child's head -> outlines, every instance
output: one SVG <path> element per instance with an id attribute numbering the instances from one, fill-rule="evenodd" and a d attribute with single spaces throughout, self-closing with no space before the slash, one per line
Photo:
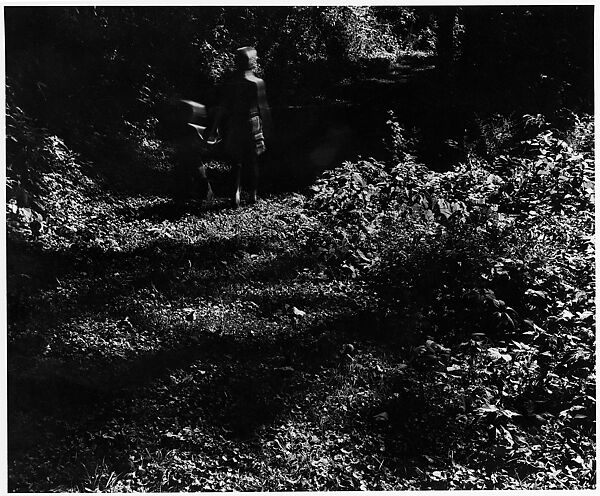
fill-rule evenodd
<path id="1" fill-rule="evenodd" d="M 234 60 L 236 69 L 243 71 L 256 69 L 257 53 L 255 48 L 248 46 L 236 49 Z"/>

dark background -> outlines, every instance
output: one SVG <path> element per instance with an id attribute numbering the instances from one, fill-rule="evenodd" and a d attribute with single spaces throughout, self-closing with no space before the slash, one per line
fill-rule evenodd
<path id="1" fill-rule="evenodd" d="M 265 79 L 276 128 L 267 157 L 279 185 L 294 189 L 312 181 L 321 169 L 357 155 L 382 155 L 381 137 L 385 130 L 388 110 L 393 109 L 401 123 L 418 131 L 421 159 L 431 167 L 443 170 L 462 156 L 466 140 L 477 141 L 476 120 L 497 113 L 550 113 L 559 107 L 591 112 L 593 105 L 593 6 L 511 7 L 379 7 L 365 8 L 333 7 L 155 7 L 9 7 L 5 8 L 7 108 L 9 120 L 19 109 L 31 125 L 45 128 L 62 138 L 69 147 L 107 169 L 145 159 L 140 142 L 155 138 L 161 105 L 171 96 L 180 96 L 212 105 L 218 81 L 230 70 L 232 50 L 247 43 L 258 48 L 260 75 Z M 14 141 L 8 141 L 9 176 L 29 166 Z M 444 143 L 449 139 L 458 144 L 450 150 Z M 320 156 L 323 146 L 330 151 Z"/>

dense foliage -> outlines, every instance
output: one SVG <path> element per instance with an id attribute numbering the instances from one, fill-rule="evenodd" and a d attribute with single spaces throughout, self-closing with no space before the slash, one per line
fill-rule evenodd
<path id="1" fill-rule="evenodd" d="M 46 147 L 36 151 L 52 163 L 40 183 L 60 177 L 64 202 L 49 197 L 50 217 L 56 215 L 62 228 L 35 229 L 23 208 L 10 202 L 11 261 L 18 270 L 9 276 L 9 337 L 13 387 L 31 387 L 45 414 L 24 408 L 32 398 L 11 399 L 22 417 L 12 418 L 16 446 L 34 442 L 38 450 L 17 458 L 9 470 L 14 489 L 132 490 L 333 488 L 364 489 L 436 488 L 590 488 L 595 484 L 595 410 L 593 194 L 593 120 L 568 114 L 569 126 L 558 130 L 539 116 L 524 116 L 523 127 L 530 135 L 491 162 L 474 156 L 451 172 L 436 173 L 417 163 L 401 135 L 395 139 L 403 158 L 396 162 L 358 161 L 325 173 L 308 198 L 298 195 L 270 199 L 241 213 L 205 212 L 200 215 L 172 212 L 161 197 L 121 197 L 105 192 L 95 183 L 73 181 L 80 170 L 64 145 L 46 136 Z M 146 383 L 155 368 L 175 371 Z M 245 466 L 244 477 L 235 476 L 231 466 Z M 51 264 L 40 262 L 46 253 L 54 259 Z M 45 440 L 32 432 L 41 425 Z"/>
<path id="2" fill-rule="evenodd" d="M 334 78 L 349 74 L 345 63 L 375 56 L 397 57 L 398 42 L 377 19 L 372 9 L 367 7 L 321 8 L 245 8 L 241 7 L 173 8 L 96 7 L 80 8 L 20 8 L 7 8 L 7 75 L 18 90 L 17 97 L 26 110 L 40 116 L 46 124 L 63 127 L 65 133 L 72 125 L 119 125 L 123 119 L 136 123 L 152 113 L 152 105 L 175 93 L 207 101 L 211 97 L 209 90 L 231 67 L 233 49 L 246 44 L 255 44 L 260 54 L 260 70 L 271 83 L 270 94 L 274 102 L 302 97 L 306 85 L 311 92 L 329 82 L 328 75 Z"/>
<path id="3" fill-rule="evenodd" d="M 121 132 L 125 121 L 142 127 L 153 114 L 155 104 L 175 93 L 210 103 L 211 88 L 230 67 L 232 49 L 245 44 L 255 44 L 260 54 L 260 67 L 269 85 L 270 97 L 275 104 L 313 102 L 344 79 L 364 73 L 361 63 L 396 58 L 417 49 L 434 53 L 440 10 L 435 8 L 351 7 L 207 7 L 203 8 L 63 7 L 15 7 L 6 9 L 7 78 L 20 108 L 79 149 L 91 132 Z M 573 106 L 592 102 L 590 75 L 594 72 L 591 52 L 593 23 L 587 6 L 556 8 L 465 8 L 452 11 L 457 20 L 449 56 L 456 60 L 457 86 L 453 91 L 477 99 L 476 106 L 500 105 L 504 112 L 527 99 L 547 111 L 558 103 Z"/>
<path id="4" fill-rule="evenodd" d="M 328 228 L 312 238 L 320 255 L 349 277 L 363 279 L 376 291 L 367 306 L 375 323 L 406 341 L 406 315 L 412 315 L 425 344 L 411 348 L 408 375 L 434 387 L 444 382 L 444 394 L 448 394 L 464 429 L 482 429 L 476 442 L 484 463 L 502 467 L 503 477 L 539 477 L 541 471 L 554 470 L 558 466 L 567 466 L 571 482 L 594 479 L 594 466 L 583 462 L 581 446 L 593 446 L 581 439 L 592 436 L 595 428 L 595 337 L 593 215 L 594 160 L 592 119 L 569 114 L 572 125 L 566 132 L 551 127 L 540 117 L 525 116 L 525 122 L 538 133 L 520 144 L 520 155 L 501 155 L 490 163 L 475 157 L 449 173 L 435 173 L 414 162 L 409 155 L 395 167 L 368 161 L 345 164 L 318 181 L 310 206 Z M 549 451 L 539 452 L 539 441 L 551 432 L 563 433 Z"/>
<path id="5" fill-rule="evenodd" d="M 395 490 L 404 489 L 592 489 L 596 485 L 595 436 L 594 120 L 591 116 L 591 7 L 402 8 L 346 7 L 72 8 L 9 7 L 5 10 L 7 57 L 7 183 L 9 488 L 14 491 Z M 156 134 L 161 103 L 173 94 L 213 103 L 215 84 L 228 72 L 234 47 L 255 44 L 272 107 L 309 104 L 276 124 L 299 142 L 279 144 L 285 156 L 306 148 L 304 155 L 274 160 L 295 193 L 272 185 L 259 203 L 236 210 L 225 208 L 228 166 L 219 156 L 205 156 L 216 200 L 173 203 L 173 149 Z M 319 179 L 306 190 L 287 167 L 293 158 L 305 169 L 310 160 L 330 155 L 334 167 L 319 166 Z M 353 139 L 371 139 L 372 158 L 335 159 L 338 149 L 351 148 Z M 440 149 L 453 158 L 440 167 Z"/>

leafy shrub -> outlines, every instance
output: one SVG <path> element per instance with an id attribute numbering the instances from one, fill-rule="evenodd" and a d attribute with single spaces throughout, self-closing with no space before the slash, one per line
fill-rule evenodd
<path id="1" fill-rule="evenodd" d="M 27 236 L 44 234 L 49 228 L 63 227 L 67 218 L 76 219 L 79 225 L 83 225 L 89 212 L 77 211 L 85 197 L 94 193 L 96 185 L 84 172 L 84 166 L 79 162 L 78 157 L 58 136 L 52 134 L 46 129 L 37 127 L 32 119 L 19 107 L 15 104 L 10 86 L 7 86 L 7 113 L 6 118 L 7 140 L 7 226 L 9 230 Z"/>
<path id="2" fill-rule="evenodd" d="M 420 257 L 431 258 L 423 264 L 433 270 L 435 258 L 446 272 L 462 274 L 468 270 L 447 267 L 446 255 L 473 263 L 479 259 L 481 272 L 478 284 L 464 288 L 469 290 L 493 282 L 497 287 L 492 289 L 508 292 L 506 279 L 513 277 L 509 288 L 524 290 L 529 281 L 531 254 L 539 252 L 538 262 L 551 256 L 547 251 L 557 249 L 541 239 L 568 240 L 580 249 L 589 241 L 590 222 L 593 188 L 593 160 L 588 137 L 593 131 L 588 118 L 582 118 L 564 140 L 548 130 L 523 143 L 524 151 L 522 156 L 501 155 L 492 165 L 471 155 L 469 162 L 447 173 L 436 173 L 415 162 L 412 156 L 402 151 L 404 161 L 391 168 L 387 164 L 368 160 L 345 164 L 341 167 L 325 173 L 315 186 L 309 206 L 337 237 L 345 256 L 361 266 L 375 267 L 372 261 L 396 253 L 392 258 L 404 260 L 405 268 L 411 250 Z M 393 272 L 389 266 L 379 273 Z M 406 281 L 398 280 L 400 286 Z"/>
<path id="3" fill-rule="evenodd" d="M 578 121 L 572 133 L 566 135 L 554 129 L 549 129 L 524 142 L 525 151 L 522 157 L 500 156 L 497 162 L 499 168 L 510 171 L 511 176 L 498 201 L 500 207 L 507 211 L 522 213 L 526 216 L 535 211 L 533 216 L 548 215 L 566 211 L 573 215 L 580 211 L 587 211 L 591 209 L 593 196 L 594 172 L 593 149 L 589 140 L 594 132 L 588 117 Z"/>
<path id="4" fill-rule="evenodd" d="M 474 141 L 474 151 L 483 156 L 493 160 L 502 154 L 509 153 L 516 142 L 517 135 L 519 131 L 519 123 L 513 115 L 507 116 L 500 114 L 495 114 L 485 118 L 477 117 L 475 123 L 477 137 Z"/>
<path id="5" fill-rule="evenodd" d="M 394 112 L 391 110 L 387 112 L 389 117 L 386 123 L 388 129 L 383 141 L 383 144 L 389 156 L 392 163 L 396 163 L 405 160 L 408 155 L 414 155 L 419 138 L 418 133 L 415 129 L 408 131 L 400 124 Z"/>
<path id="6" fill-rule="evenodd" d="M 565 442 L 566 453 L 559 450 L 550 455 L 589 478 L 592 468 L 581 456 L 576 439 L 590 435 L 594 428 L 594 326 L 593 169 L 593 123 L 590 117 L 573 117 L 567 130 L 552 129 L 541 115 L 536 136 L 507 148 L 515 150 L 490 163 L 471 155 L 468 162 L 447 173 L 435 173 L 416 163 L 410 155 L 394 167 L 369 160 L 347 164 L 326 173 L 317 183 L 308 206 L 333 235 L 309 238 L 343 269 L 339 275 L 366 280 L 377 296 L 373 313 L 388 315 L 419 315 L 427 323 L 419 326 L 424 344 L 411 365 L 424 381 L 448 382 L 466 420 L 488 434 L 480 439 L 480 450 L 494 464 L 522 463 L 535 472 L 547 462 L 536 461 L 532 445 L 540 442 L 538 428 L 578 431 Z M 449 347 L 443 356 L 425 349 L 432 338 Z M 409 332 L 403 327 L 391 327 L 396 333 Z"/>

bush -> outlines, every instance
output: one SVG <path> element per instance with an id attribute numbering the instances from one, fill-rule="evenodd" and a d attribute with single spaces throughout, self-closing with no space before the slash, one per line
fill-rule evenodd
<path id="1" fill-rule="evenodd" d="M 313 188 L 314 192 L 309 207 L 337 238 L 344 255 L 361 266 L 376 267 L 365 260 L 384 260 L 388 256 L 398 260 L 425 257 L 424 265 L 433 270 L 436 257 L 444 272 L 452 273 L 448 266 L 450 256 L 492 270 L 504 254 L 515 255 L 524 250 L 532 254 L 531 233 L 543 231 L 557 240 L 585 240 L 589 235 L 593 193 L 593 152 L 589 138 L 594 132 L 589 118 L 576 118 L 570 131 L 546 130 L 521 144 L 522 155 L 502 155 L 492 164 L 473 156 L 453 171 L 443 173 L 433 172 L 416 162 L 410 154 L 402 150 L 404 143 L 394 142 L 396 159 L 403 160 L 395 166 L 371 160 L 347 163 L 337 169 L 326 172 Z M 380 266 L 378 278 L 387 273 L 395 273 L 391 268 Z M 402 141 L 400 131 L 394 127 L 394 136 Z M 470 271 L 453 267 L 459 275 Z M 482 274 L 480 283 L 484 284 L 489 274 Z M 546 242 L 537 247 L 542 250 L 549 249 Z M 515 232 L 530 234 L 517 239 Z M 528 260 L 523 259 L 517 264 L 523 267 Z M 407 282 L 396 278 L 401 287 Z M 408 274 L 405 264 L 401 271 Z"/>
<path id="2" fill-rule="evenodd" d="M 593 197 L 593 124 L 590 117 L 573 117 L 567 130 L 551 129 L 542 116 L 535 136 L 511 147 L 513 154 L 502 155 L 490 163 L 471 155 L 468 162 L 447 173 L 435 173 L 414 162 L 409 154 L 397 166 L 367 160 L 347 164 L 322 176 L 308 205 L 321 221 L 320 236 L 310 236 L 324 262 L 340 267 L 338 276 L 362 280 L 372 291 L 373 328 L 387 318 L 387 339 L 416 343 L 404 374 L 416 374 L 420 392 L 437 390 L 433 385 L 443 384 L 450 405 L 458 405 L 458 422 L 471 432 L 476 432 L 479 456 L 492 466 L 502 466 L 509 474 L 522 469 L 529 473 L 544 472 L 549 464 L 569 467 L 568 484 L 577 485 L 595 476 L 588 458 L 593 449 L 595 398 Z M 545 445 L 541 453 L 533 446 Z"/>
<path id="3" fill-rule="evenodd" d="M 89 212 L 77 211 L 87 195 L 92 195 L 97 185 L 84 173 L 85 166 L 79 161 L 79 157 L 57 136 L 52 134 L 46 129 L 37 127 L 34 121 L 15 103 L 10 85 L 7 85 L 7 113 L 6 117 L 7 151 L 7 227 L 9 231 L 26 237 L 42 235 L 50 229 L 63 226 L 67 218 L 77 219 L 78 225 L 84 225 Z"/>

